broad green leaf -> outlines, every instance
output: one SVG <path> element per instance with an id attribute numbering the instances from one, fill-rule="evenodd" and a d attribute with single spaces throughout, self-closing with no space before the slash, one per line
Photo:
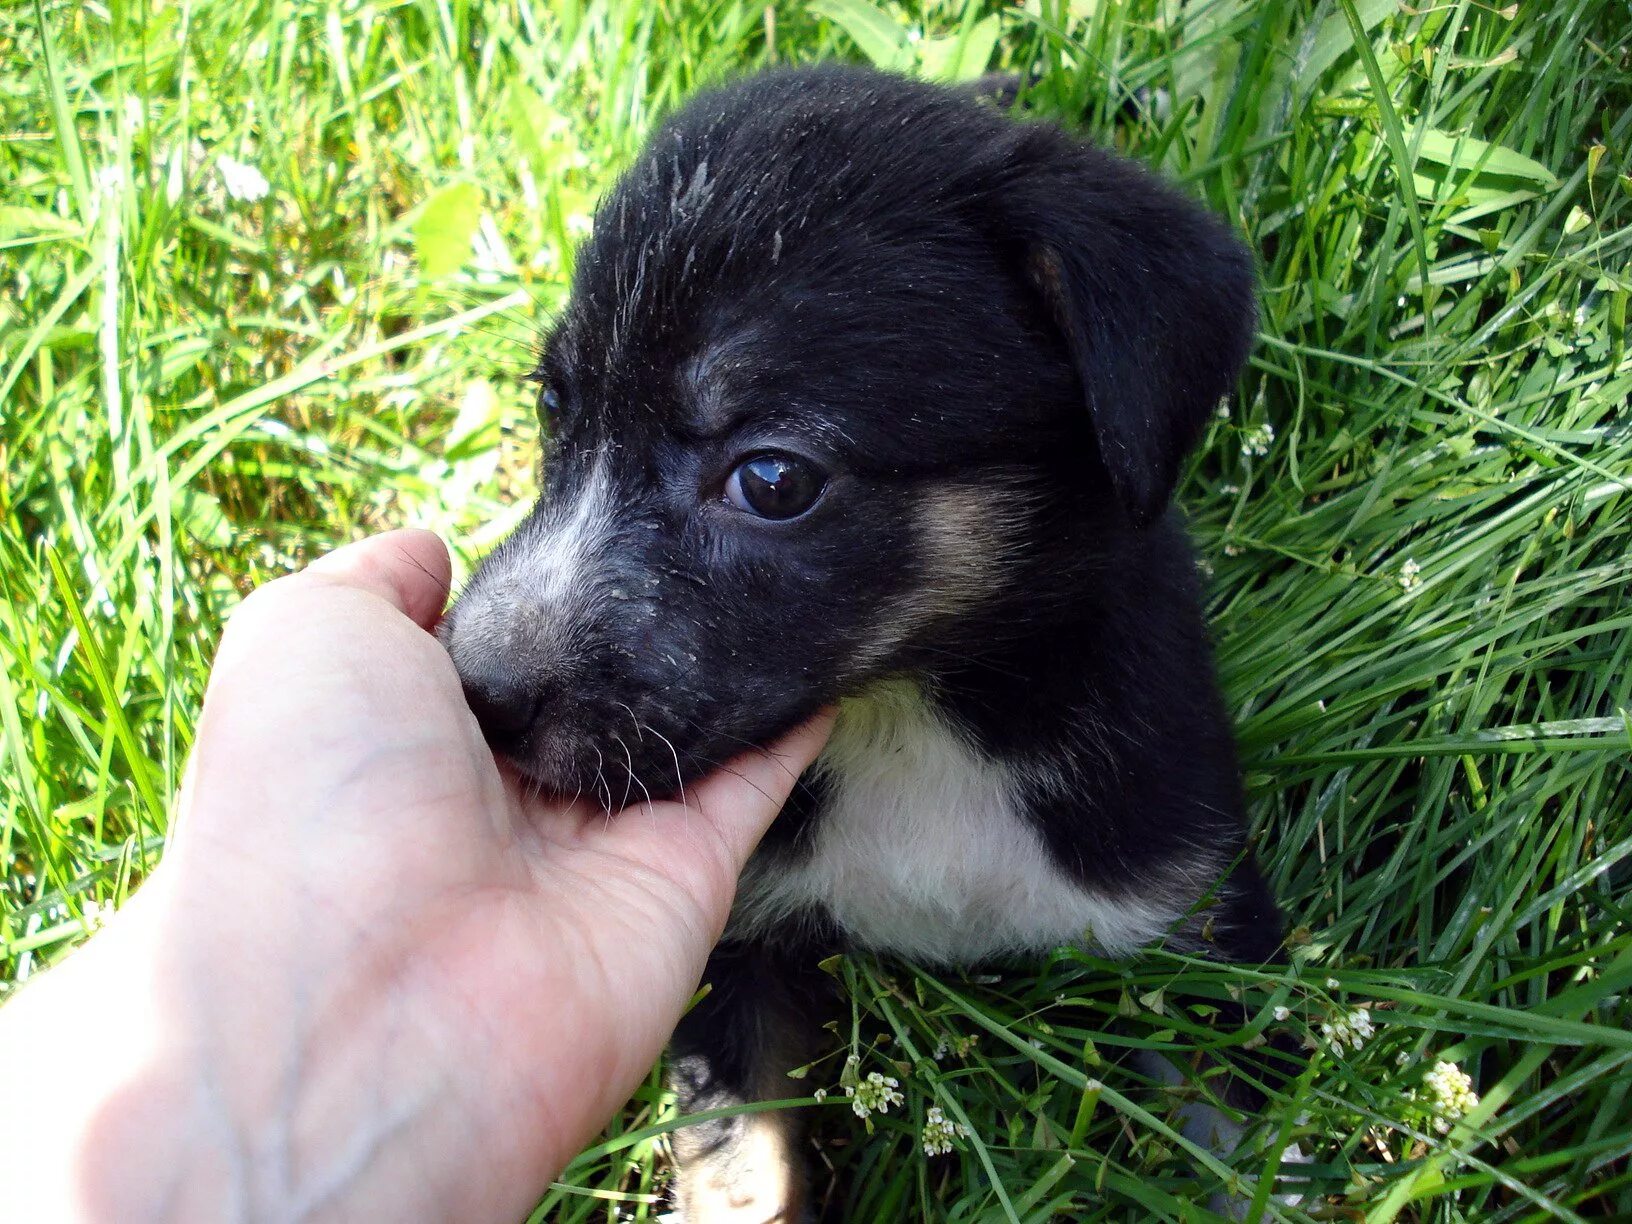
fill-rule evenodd
<path id="1" fill-rule="evenodd" d="M 1298 93 L 1307 95 L 1325 72 L 1354 47 L 1353 29 L 1342 11 L 1330 14 L 1321 22 L 1313 37 L 1307 57 L 1296 71 Z M 1399 7 L 1397 0 L 1357 0 L 1355 8 L 1361 24 L 1369 33 Z"/>
<path id="2" fill-rule="evenodd" d="M 194 540 L 205 546 L 220 549 L 232 547 L 233 529 L 217 497 L 202 489 L 192 485 L 178 487 L 172 498 L 171 511 L 177 521 Z"/>
<path id="3" fill-rule="evenodd" d="M 456 272 L 471 255 L 473 239 L 481 218 L 481 192 L 474 184 L 458 183 L 435 192 L 428 200 L 412 228 L 416 251 L 422 274 L 426 279 L 435 280 Z"/>
<path id="4" fill-rule="evenodd" d="M 926 78 L 954 82 L 977 78 L 987 70 L 1001 30 L 999 18 L 993 13 L 967 29 L 956 34 L 925 41 L 918 46 L 920 70 Z"/>
<path id="5" fill-rule="evenodd" d="M 0 243 L 15 239 L 40 240 L 45 238 L 78 235 L 84 231 L 82 226 L 53 212 L 32 207 L 13 205 L 0 205 Z"/>
<path id="6" fill-rule="evenodd" d="M 1428 129 L 1413 137 L 1419 159 L 1460 171 L 1474 171 L 1481 176 L 1504 176 L 1555 186 L 1557 181 L 1553 173 L 1540 163 L 1505 146 L 1484 141 L 1474 137 L 1450 133 L 1440 129 Z"/>
<path id="7" fill-rule="evenodd" d="M 1450 219 L 1456 224 L 1465 224 L 1474 219 L 1509 208 L 1533 199 L 1540 193 L 1534 189 L 1512 189 L 1507 186 L 1481 183 L 1477 180 L 1469 181 L 1466 176 L 1459 176 L 1443 167 L 1419 164 L 1412 180 L 1420 198 L 1439 204 L 1449 203 L 1458 206 L 1459 211 Z"/>
<path id="8" fill-rule="evenodd" d="M 816 0 L 807 7 L 812 14 L 828 19 L 845 31 L 874 66 L 884 69 L 896 69 L 904 66 L 911 56 L 905 30 L 886 13 L 860 0 Z"/>

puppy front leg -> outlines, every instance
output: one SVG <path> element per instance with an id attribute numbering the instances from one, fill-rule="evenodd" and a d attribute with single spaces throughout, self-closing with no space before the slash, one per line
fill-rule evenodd
<path id="1" fill-rule="evenodd" d="M 807 962 L 751 944 L 721 945 L 712 956 L 704 978 L 712 989 L 677 1028 L 671 1051 L 670 1081 L 685 1114 L 800 1095 L 799 1087 L 786 1074 L 814 1056 L 829 990 L 812 954 Z M 800 1224 L 806 1215 L 807 1181 L 800 1144 L 805 1125 L 797 1110 L 780 1109 L 734 1115 L 679 1128 L 672 1139 L 677 1164 L 676 1205 L 685 1224 Z"/>

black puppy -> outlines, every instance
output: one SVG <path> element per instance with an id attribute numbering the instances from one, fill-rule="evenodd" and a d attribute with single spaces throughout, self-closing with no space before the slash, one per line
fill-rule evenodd
<path id="1" fill-rule="evenodd" d="M 699 97 L 665 124 L 603 203 L 537 370 L 549 438 L 542 499 L 521 528 L 482 565 L 444 624 L 445 640 L 489 740 L 546 789 L 594 796 L 611 811 L 634 797 L 667 793 L 839 700 L 835 734 L 745 874 L 729 931 L 709 968 L 714 990 L 677 1033 L 676 1083 L 687 1110 L 789 1095 L 785 1071 L 812 1056 L 816 961 L 847 943 L 940 964 L 968 965 L 1087 940 L 1114 955 L 1160 940 L 1228 960 L 1265 961 L 1279 946 L 1279 915 L 1247 852 L 1231 731 L 1218 693 L 1185 530 L 1167 507 L 1183 459 L 1242 366 L 1255 322 L 1249 255 L 1218 221 L 1138 167 L 1042 123 L 1017 123 L 971 94 L 843 66 L 770 72 Z M 680 1207 L 690 1221 L 796 1219 L 802 1190 L 789 1113 L 763 1112 L 678 1133 Z"/>

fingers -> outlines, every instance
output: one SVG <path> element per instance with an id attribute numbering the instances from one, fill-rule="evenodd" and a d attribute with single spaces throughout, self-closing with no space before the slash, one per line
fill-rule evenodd
<path id="1" fill-rule="evenodd" d="M 451 580 L 451 564 L 445 543 L 432 532 L 415 529 L 399 529 L 364 539 L 341 548 L 313 562 L 304 572 L 382 597 L 428 631 L 433 626 L 446 604 Z"/>
<path id="2" fill-rule="evenodd" d="M 692 790 L 690 805 L 714 826 L 734 859 L 733 874 L 739 872 L 785 803 L 799 776 L 819 754 L 831 731 L 836 712 L 828 708 L 763 751 L 743 754 L 697 784 Z"/>
<path id="3" fill-rule="evenodd" d="M 401 530 L 362 540 L 316 561 L 305 570 L 261 586 L 234 609 L 214 661 L 200 725 L 200 741 L 208 728 L 237 727 L 243 734 L 267 737 L 267 753 L 288 753 L 293 742 L 354 740 L 363 728 L 372 728 L 376 747 L 391 734 L 421 733 L 434 715 L 464 731 L 468 718 L 450 659 L 429 632 L 445 602 L 449 561 L 443 542 L 430 532 Z"/>

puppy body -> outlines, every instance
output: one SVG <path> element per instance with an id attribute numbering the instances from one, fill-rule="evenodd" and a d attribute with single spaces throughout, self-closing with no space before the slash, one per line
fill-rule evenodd
<path id="1" fill-rule="evenodd" d="M 1279 918 L 1247 852 L 1231 733 L 1217 690 L 1185 533 L 1167 503 L 1184 455 L 1241 367 L 1252 330 L 1250 260 L 1218 223 L 1137 168 L 1041 124 L 1017 124 L 966 94 L 849 67 L 772 72 L 701 97 L 671 119 L 604 203 L 537 371 L 550 432 L 543 499 L 522 527 L 484 563 L 444 622 L 443 635 L 488 738 L 542 786 L 616 806 L 668 792 L 839 701 L 836 732 L 750 864 L 704 1000 L 676 1033 L 675 1083 L 687 1111 L 787 1095 L 786 1071 L 812 1058 L 826 985 L 815 962 L 847 944 L 958 966 L 1087 941 L 1117 955 L 1162 938 L 1223 959 L 1265 960 L 1278 944 Z M 791 1119 L 761 1112 L 692 1127 L 677 1134 L 680 1205 L 690 1219 L 795 1220 L 803 1201 Z"/>
<path id="2" fill-rule="evenodd" d="M 885 682 L 843 706 L 833 737 L 808 785 L 821 787 L 822 802 L 800 842 L 758 854 L 743 878 L 729 939 L 776 939 L 800 928 L 832 924 L 851 943 L 940 965 L 977 964 L 1091 937 L 1111 954 L 1126 954 L 1159 937 L 1183 916 L 1183 907 L 1167 903 L 1157 890 L 1096 891 L 1061 868 L 1025 803 L 1025 787 L 1015 766 L 984 752 L 922 680 Z M 1045 787 L 1059 780 L 1045 773 L 1037 780 Z"/>

